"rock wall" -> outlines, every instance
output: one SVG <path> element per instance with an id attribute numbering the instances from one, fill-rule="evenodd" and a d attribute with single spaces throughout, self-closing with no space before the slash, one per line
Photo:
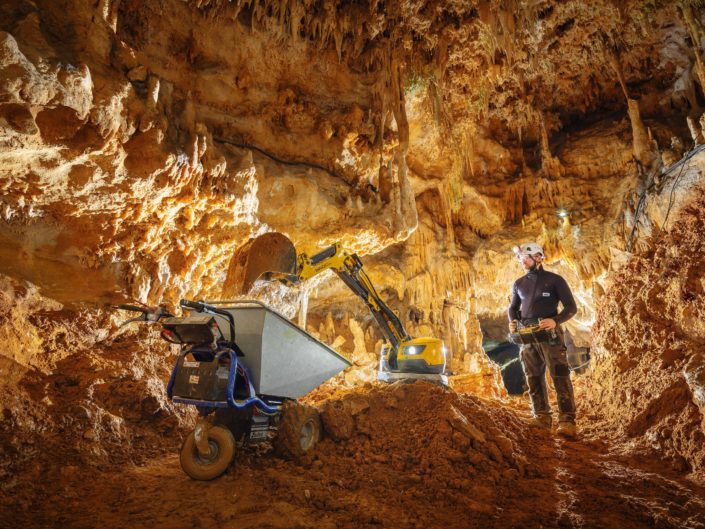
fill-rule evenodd
<path id="1" fill-rule="evenodd" d="M 691 146 L 702 143 L 705 94 L 703 11 L 699 2 L 596 1 L 350 2 L 197 1 L 164 3 L 106 0 L 95 3 L 22 0 L 0 4 L 0 267 L 2 294 L 0 332 L 7 345 L 0 353 L 7 390 L 2 402 L 9 447 L 24 442 L 11 431 L 41 432 L 18 417 L 52 418 L 47 431 L 60 432 L 63 408 L 51 408 L 57 394 L 96 400 L 79 429 L 100 440 L 104 427 L 90 426 L 96 417 L 121 416 L 96 387 L 118 376 L 126 403 L 148 401 L 145 410 L 166 410 L 161 384 L 170 353 L 141 334 L 119 334 L 105 304 L 129 299 L 152 303 L 218 296 L 232 252 L 251 236 L 279 230 L 309 254 L 336 241 L 360 255 L 375 284 L 413 334 L 441 336 L 451 349 L 453 369 L 495 380 L 482 354 L 479 318 L 501 322 L 511 282 L 520 274 L 509 249 L 518 242 L 534 239 L 546 247 L 549 267 L 565 275 L 577 295 L 580 311 L 569 326 L 580 345 L 591 343 L 593 322 L 601 356 L 583 398 L 603 409 L 604 428 L 630 414 L 608 403 L 639 390 L 642 422 L 630 430 L 610 429 L 643 440 L 668 430 L 675 440 L 662 444 L 684 468 L 701 469 L 696 423 L 702 416 L 697 334 L 672 335 L 671 327 L 699 329 L 700 287 L 696 280 L 653 275 L 648 261 L 664 267 L 684 251 L 683 272 L 697 277 L 697 237 L 683 238 L 674 226 L 699 226 L 701 209 L 685 205 L 684 189 L 695 189 L 702 180 L 702 161 Z M 364 308 L 343 285 L 326 275 L 300 292 L 270 292 L 267 299 L 354 358 L 359 370 L 342 381 L 352 385 L 371 378 L 381 337 Z M 651 361 L 674 342 L 683 354 L 669 351 L 668 377 L 658 378 Z M 651 321 L 639 303 L 667 303 L 667 325 Z M 674 394 L 681 404 L 659 419 L 651 412 Z M 141 417 L 131 407 L 130 432 L 140 432 Z M 646 393 L 640 387 L 653 376 L 660 380 Z M 685 154 L 693 166 L 681 172 L 679 161 Z M 496 394 L 497 387 L 477 385 L 476 391 Z M 136 354 L 138 371 L 125 365 Z M 676 303 L 678 287 L 688 298 Z M 97 377 L 94 362 L 108 374 Z M 110 435 L 128 435 L 116 426 Z"/>
<path id="2" fill-rule="evenodd" d="M 2 34 L 3 124 L 2 148 L 4 245 L 9 248 L 4 268 L 51 289 L 52 296 L 68 301 L 112 300 L 121 295 L 153 301 L 218 292 L 231 250 L 253 234 L 272 229 L 289 234 L 303 249 L 315 248 L 339 239 L 357 251 L 375 251 L 407 236 L 417 219 L 407 180 L 394 168 L 380 196 L 369 196 L 364 147 L 369 141 L 361 133 L 374 134 L 365 117 L 372 97 L 358 76 L 322 52 L 318 65 L 308 69 L 311 52 L 304 42 L 294 48 L 283 42 L 271 48 L 267 35 L 251 36 L 243 23 L 219 24 L 220 31 L 210 32 L 212 21 L 182 4 L 133 10 L 128 2 L 95 6 L 39 4 L 27 3 L 4 7 L 6 31 Z M 390 132 L 390 150 L 374 155 L 374 166 L 394 155 L 395 132 Z M 86 269 L 92 278 L 77 286 L 66 275 Z M 56 28 L 65 26 L 71 35 L 62 35 Z"/>

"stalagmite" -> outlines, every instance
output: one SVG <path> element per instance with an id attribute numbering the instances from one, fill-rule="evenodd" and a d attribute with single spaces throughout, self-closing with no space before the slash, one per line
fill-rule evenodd
<path id="1" fill-rule="evenodd" d="M 634 99 L 628 99 L 628 112 L 632 128 L 633 142 L 633 152 L 636 159 L 647 171 L 656 161 L 658 154 L 657 148 L 648 130 L 641 119 L 639 107 L 639 101 Z"/>
<path id="2" fill-rule="evenodd" d="M 156 527 L 171 526 L 475 528 L 484 527 L 701 527 L 705 512 L 705 397 L 703 245 L 705 198 L 703 2 L 503 0 L 396 2 L 377 0 L 197 0 L 64 2 L 4 2 L 0 8 L 0 423 L 0 527 Z M 544 270 L 561 276 L 573 292 L 577 313 L 562 325 L 573 372 L 557 365 L 548 371 L 572 379 L 577 406 L 575 438 L 533 426 L 525 372 L 528 352 L 508 341 L 511 288 L 530 266 L 511 249 L 530 241 L 544 246 Z M 261 270 L 247 278 L 249 292 L 233 291 L 228 267 L 247 267 L 238 250 L 252 240 L 279 238 L 294 247 L 275 271 L 277 249 L 265 247 Z M 379 381 L 395 369 L 383 323 L 366 306 L 379 298 L 399 320 L 410 337 L 429 340 L 402 344 L 398 354 L 419 357 L 397 373 L 403 384 Z M 351 291 L 351 277 L 329 270 L 304 280 L 305 254 L 321 265 L 335 243 L 348 250 L 347 266 L 364 269 L 375 290 L 370 297 Z M 267 305 L 278 330 L 256 330 L 252 314 L 236 322 L 233 336 L 222 313 L 190 302 L 234 303 L 247 297 Z M 551 320 L 556 292 L 537 281 L 534 293 Z M 428 358 L 447 372 L 419 381 L 409 380 Z M 328 361 L 341 368 L 326 381 L 318 377 Z M 213 467 L 221 474 L 209 485 L 196 483 Z M 253 344 L 273 353 L 274 362 L 252 351 Z M 208 509 L 193 490 L 208 488 Z M 265 386 L 279 376 L 289 388 Z"/>

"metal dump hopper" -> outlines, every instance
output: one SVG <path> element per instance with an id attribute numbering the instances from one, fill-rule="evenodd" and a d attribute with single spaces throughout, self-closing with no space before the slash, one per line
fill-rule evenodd
<path id="1" fill-rule="evenodd" d="M 236 342 L 245 355 L 244 362 L 250 370 L 255 391 L 259 395 L 293 398 L 301 397 L 351 365 L 350 361 L 259 301 L 249 301 L 205 302 L 233 314 L 235 322 Z M 230 338 L 228 319 L 221 315 L 214 315 L 226 338 Z"/>

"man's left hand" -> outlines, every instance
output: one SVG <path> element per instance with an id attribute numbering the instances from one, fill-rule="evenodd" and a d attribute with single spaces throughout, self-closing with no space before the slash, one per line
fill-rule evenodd
<path id="1" fill-rule="evenodd" d="M 554 329 L 557 325 L 556 321 L 550 318 L 546 318 L 548 319 L 543 319 L 539 322 L 539 326 L 541 329 L 545 329 L 550 330 Z"/>

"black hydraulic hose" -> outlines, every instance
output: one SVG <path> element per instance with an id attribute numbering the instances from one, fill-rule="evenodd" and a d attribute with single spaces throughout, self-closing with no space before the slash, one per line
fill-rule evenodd
<path id="1" fill-rule="evenodd" d="M 354 257 L 359 267 L 357 270 L 357 274 L 364 277 L 365 280 L 364 285 L 369 285 L 368 287 L 382 310 L 387 316 L 390 322 L 395 328 L 402 338 L 402 340 L 409 340 L 411 337 L 405 328 L 399 317 L 394 312 L 381 298 L 366 272 L 362 268 L 362 262 L 356 254 L 352 257 Z"/>
<path id="2" fill-rule="evenodd" d="M 383 332 L 392 344 L 394 351 L 398 349 L 402 341 L 410 339 L 399 319 L 393 312 L 381 299 L 378 295 L 374 295 L 376 301 L 379 306 L 380 310 L 376 310 L 370 303 L 368 299 L 370 292 L 348 271 L 342 271 L 336 270 L 337 274 L 349 288 L 363 300 L 380 326 Z"/>
<path id="3" fill-rule="evenodd" d="M 138 306 L 129 304 L 121 304 L 116 306 L 118 307 L 116 308 L 123 310 L 133 311 L 134 312 L 147 313 L 150 311 L 149 310 L 143 307 Z"/>
<path id="4" fill-rule="evenodd" d="M 335 244 L 315 254 L 312 258 L 311 256 L 310 260 L 311 264 L 315 265 L 335 255 L 337 249 Z"/>

